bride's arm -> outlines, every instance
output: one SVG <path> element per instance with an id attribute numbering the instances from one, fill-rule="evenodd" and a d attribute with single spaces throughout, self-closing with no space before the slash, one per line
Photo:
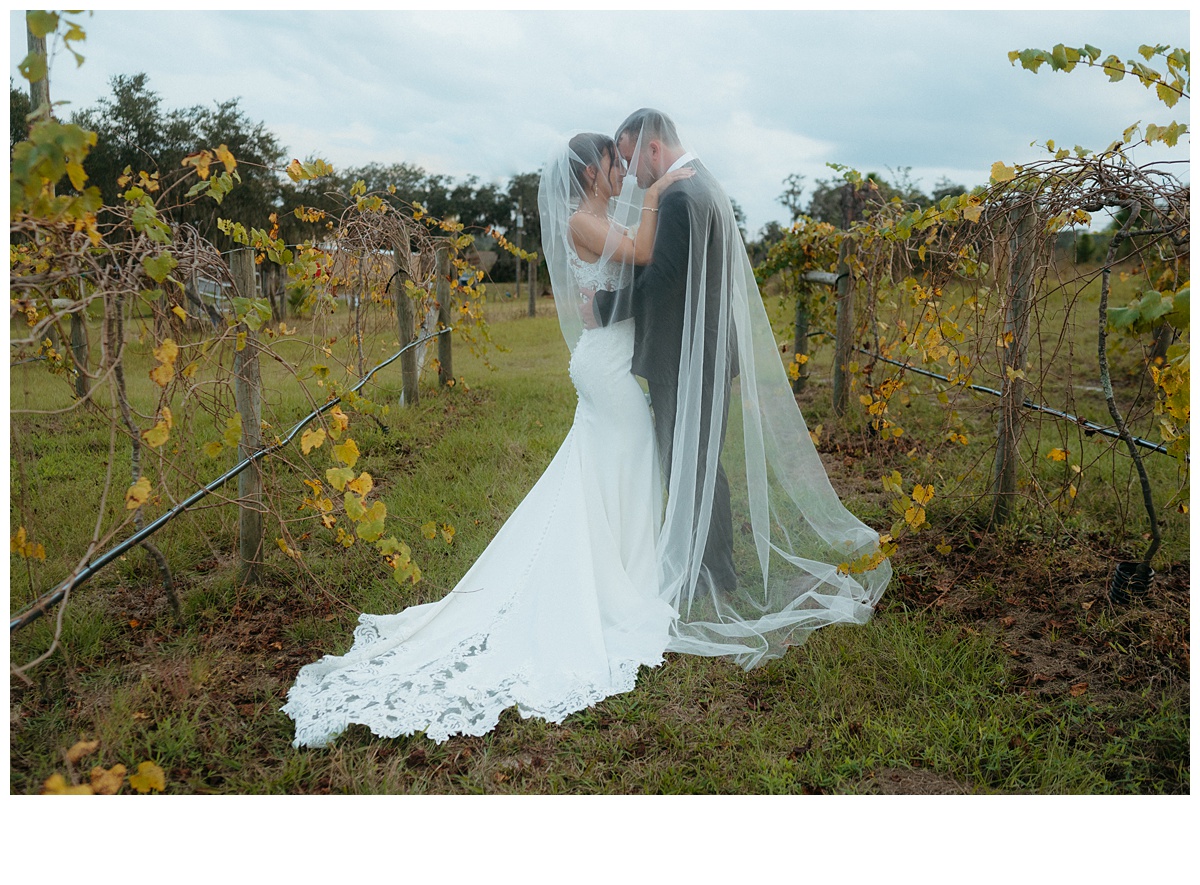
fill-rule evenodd
<path id="1" fill-rule="evenodd" d="M 650 263 L 653 253 L 658 221 L 658 206 L 662 192 L 673 183 L 694 174 L 694 169 L 684 168 L 666 174 L 652 185 L 646 192 L 641 213 L 641 221 L 635 239 L 630 239 L 617 225 L 584 212 L 577 212 L 570 220 L 571 231 L 577 248 L 581 247 L 588 252 L 602 258 L 610 238 L 619 238 L 610 256 L 611 260 L 626 264 L 643 265 Z"/>

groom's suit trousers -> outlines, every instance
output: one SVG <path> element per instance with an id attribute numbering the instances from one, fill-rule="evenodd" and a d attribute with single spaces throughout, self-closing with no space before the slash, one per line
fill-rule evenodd
<path id="1" fill-rule="evenodd" d="M 715 589 L 721 591 L 733 591 L 737 586 L 737 577 L 733 562 L 732 520 L 729 483 L 720 460 L 721 452 L 719 449 L 708 536 L 702 559 Z M 664 477 L 670 482 L 673 458 L 673 446 L 677 401 L 677 387 L 675 383 L 648 379 L 649 394 L 654 414 L 654 425 Z M 696 500 L 693 504 L 693 512 L 698 512 L 705 472 L 704 466 L 708 457 L 708 432 L 701 432 L 696 466 Z M 702 402 L 701 427 L 707 429 L 711 418 L 712 397 L 705 397 Z M 716 436 L 722 450 L 728 421 L 728 407 L 723 410 L 720 429 Z M 668 487 L 668 496 L 675 491 Z"/>

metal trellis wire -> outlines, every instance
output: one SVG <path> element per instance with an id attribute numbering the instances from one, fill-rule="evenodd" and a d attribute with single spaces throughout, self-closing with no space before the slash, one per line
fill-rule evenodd
<path id="1" fill-rule="evenodd" d="M 878 354 L 861 347 L 853 346 L 854 350 L 878 360 L 924 376 L 933 378 L 975 391 L 999 397 L 1004 396 L 1000 390 L 974 384 L 963 384 L 946 376 L 916 367 Z M 1068 413 L 1025 399 L 1021 405 L 1025 408 L 1045 413 L 1071 422 L 1091 431 L 1108 437 L 1121 439 L 1120 433 L 1114 428 L 1098 424 Z M 1167 447 L 1139 437 L 1132 437 L 1133 442 L 1139 446 L 1163 454 L 1169 454 Z M 810 333 L 812 337 L 820 335 L 832 337 L 830 333 L 820 329 Z M 1190 462 L 1190 453 L 1186 459 Z"/>
<path id="2" fill-rule="evenodd" d="M 89 562 L 75 574 L 62 582 L 53 590 L 42 596 L 23 612 L 10 620 L 10 633 L 36 620 L 64 599 L 66 594 L 87 580 L 99 570 L 133 547 L 143 542 L 171 520 L 241 473 L 253 463 L 287 446 L 296 435 L 313 420 L 342 401 L 339 395 L 320 406 L 299 422 L 284 439 L 258 451 L 203 487 L 124 541 Z M 381 369 L 391 364 L 410 348 L 443 334 L 453 332 L 453 326 L 425 335 L 407 344 L 364 376 L 348 393 L 357 392 Z"/>

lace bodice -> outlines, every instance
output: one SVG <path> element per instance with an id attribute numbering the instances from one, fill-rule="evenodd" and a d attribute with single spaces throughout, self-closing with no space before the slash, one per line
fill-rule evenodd
<path id="1" fill-rule="evenodd" d="M 606 290 L 611 291 L 619 288 L 620 280 L 620 267 L 617 263 L 610 261 L 587 262 L 582 259 L 575 250 L 568 237 L 568 262 L 580 289 L 590 289 L 594 291 Z"/>

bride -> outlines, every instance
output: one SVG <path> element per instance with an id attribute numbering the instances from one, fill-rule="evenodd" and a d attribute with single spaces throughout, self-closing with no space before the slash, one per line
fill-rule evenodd
<path id="1" fill-rule="evenodd" d="M 282 710 L 296 721 L 295 746 L 323 746 L 353 723 L 366 724 L 377 736 L 390 737 L 421 732 L 439 743 L 453 734 L 481 735 L 494 728 L 502 711 L 515 705 L 523 717 L 538 716 L 555 723 L 609 696 L 633 689 L 639 667 L 661 664 L 677 612 L 659 593 L 656 545 L 663 506 L 653 425 L 644 393 L 630 371 L 634 342 L 633 319 L 585 332 L 579 321 L 580 291 L 614 288 L 630 280 L 623 269 L 647 263 L 654 247 L 656 206 L 663 191 L 694 172 L 682 169 L 664 176 L 645 191 L 636 232 L 611 221 L 608 206 L 621 187 L 625 168 L 612 138 L 583 132 L 556 151 L 543 169 L 539 197 L 545 246 L 561 320 L 573 350 L 569 371 L 579 397 L 573 425 L 548 468 L 458 585 L 444 599 L 389 615 L 362 614 L 351 650 L 343 656 L 328 656 L 302 668 Z"/>

